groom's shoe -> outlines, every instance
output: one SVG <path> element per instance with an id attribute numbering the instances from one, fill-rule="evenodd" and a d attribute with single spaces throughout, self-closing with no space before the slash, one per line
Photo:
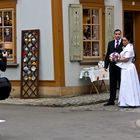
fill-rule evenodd
<path id="1" fill-rule="evenodd" d="M 113 102 L 108 102 L 104 104 L 104 106 L 108 106 L 115 105 L 115 103 Z"/>

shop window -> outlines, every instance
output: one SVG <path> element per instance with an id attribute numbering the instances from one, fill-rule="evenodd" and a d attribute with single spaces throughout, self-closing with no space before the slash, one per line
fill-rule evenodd
<path id="1" fill-rule="evenodd" d="M 8 55 L 7 58 L 9 67 L 10 66 L 15 66 L 13 65 L 17 66 L 16 61 L 16 8 L 17 0 L 0 0 L 0 49 L 4 49 L 2 50 L 7 51 Z"/>
<path id="2" fill-rule="evenodd" d="M 103 33 L 102 14 L 102 8 L 98 7 L 94 7 L 90 6 L 91 7 L 79 5 L 78 4 L 76 5 L 70 5 L 69 12 L 70 16 L 69 14 L 70 33 L 70 60 L 72 61 L 91 60 L 98 60 L 102 58 L 103 54 L 102 55 L 103 45 L 103 41 L 102 37 L 104 32 Z"/>
<path id="3" fill-rule="evenodd" d="M 99 18 L 101 14 L 100 13 L 100 9 L 92 8 L 83 8 L 83 16 L 82 14 L 83 18 L 83 59 L 87 59 L 86 58 L 90 59 L 97 58 L 101 57 L 102 54 L 101 49 L 102 45 L 101 47 L 101 23 L 100 18 Z"/>
<path id="4" fill-rule="evenodd" d="M 7 52 L 8 55 L 7 58 L 9 62 L 14 62 L 15 60 L 15 52 L 14 39 L 15 41 L 14 36 L 15 38 L 14 32 L 15 28 L 14 27 L 14 18 L 15 20 L 14 13 L 14 9 L 10 8 L 12 9 L 9 8 L 7 9 L 0 9 L 0 49 L 1 49 Z"/>

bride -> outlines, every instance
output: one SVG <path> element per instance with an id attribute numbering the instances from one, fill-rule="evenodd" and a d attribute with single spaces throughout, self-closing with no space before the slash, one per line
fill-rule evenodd
<path id="1" fill-rule="evenodd" d="M 117 66 L 121 68 L 121 81 L 119 94 L 119 98 L 118 103 L 120 107 L 136 107 L 140 106 L 140 85 L 138 76 L 136 68 L 132 61 L 134 57 L 134 53 L 133 46 L 134 45 L 130 44 L 130 40 L 129 36 L 124 36 L 123 39 L 123 50 L 120 54 L 121 57 L 120 58 L 116 64 Z"/>

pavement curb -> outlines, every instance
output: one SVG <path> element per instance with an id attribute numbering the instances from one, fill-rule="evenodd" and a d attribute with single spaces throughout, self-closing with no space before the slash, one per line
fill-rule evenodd
<path id="1" fill-rule="evenodd" d="M 37 100 L 39 101 L 33 100 L 27 100 L 29 99 L 25 100 L 27 99 L 24 100 L 20 99 L 22 100 L 18 99 L 16 102 L 16 99 L 13 99 L 12 101 L 12 99 L 4 101 L 0 101 L 0 104 L 15 105 L 20 105 L 35 106 L 39 106 L 54 107 L 66 107 L 75 106 L 79 106 L 92 105 L 102 103 L 107 101 L 107 99 L 102 99 L 96 100 L 92 99 L 90 100 L 86 100 L 86 97 L 85 99 L 81 101 L 82 100 L 70 100 L 72 101 L 65 99 L 67 100 L 63 99 L 57 99 L 52 101 L 46 100 Z"/>

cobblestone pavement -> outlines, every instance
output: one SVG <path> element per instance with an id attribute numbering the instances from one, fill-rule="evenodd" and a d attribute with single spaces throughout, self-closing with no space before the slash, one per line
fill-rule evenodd
<path id="1" fill-rule="evenodd" d="M 31 99 L 27 99 L 13 98 L 9 98 L 5 100 L 0 101 L 0 104 L 15 104 L 20 105 L 18 104 L 23 105 L 21 104 L 26 105 L 42 106 L 55 107 L 60 107 L 75 106 L 79 106 L 95 104 L 99 103 L 104 102 L 108 99 L 109 94 L 107 93 L 102 93 L 100 94 L 95 94 L 85 95 L 73 97 L 65 97 L 51 98 L 47 98 Z"/>
<path id="2" fill-rule="evenodd" d="M 54 107 L 61 107 L 62 109 L 62 111 L 91 111 L 95 110 L 104 111 L 104 110 L 109 111 L 124 111 L 135 112 L 139 112 L 140 114 L 140 107 L 136 108 L 122 108 L 118 107 L 117 103 L 117 99 L 116 101 L 116 105 L 112 106 L 105 106 L 103 105 L 107 100 L 109 96 L 109 93 L 102 93 L 100 94 L 91 94 L 73 97 L 67 97 L 51 98 L 47 98 L 31 99 L 27 99 L 13 98 L 9 98 L 5 100 L 0 101 L 0 104 L 6 104 L 23 105 L 37 106 Z"/>

